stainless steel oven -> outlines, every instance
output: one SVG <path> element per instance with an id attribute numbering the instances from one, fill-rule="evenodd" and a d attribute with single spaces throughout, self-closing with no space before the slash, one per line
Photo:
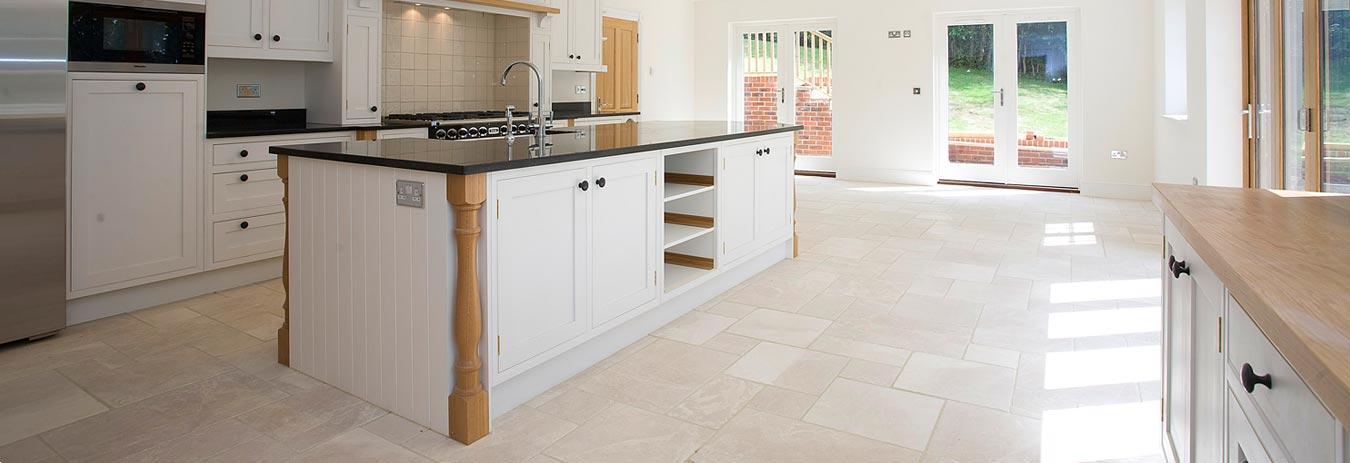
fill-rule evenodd
<path id="1" fill-rule="evenodd" d="M 69 1 L 68 58 L 70 71 L 109 72 L 202 73 L 205 68 L 205 5 L 150 0 Z"/>

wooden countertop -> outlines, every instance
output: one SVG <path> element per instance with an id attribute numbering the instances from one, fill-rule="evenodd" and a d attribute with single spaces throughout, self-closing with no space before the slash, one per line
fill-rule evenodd
<path id="1" fill-rule="evenodd" d="M 1264 190 L 1155 184 L 1153 200 L 1214 272 L 1233 296 L 1325 405 L 1343 423 L 1350 423 L 1350 196 Z"/>

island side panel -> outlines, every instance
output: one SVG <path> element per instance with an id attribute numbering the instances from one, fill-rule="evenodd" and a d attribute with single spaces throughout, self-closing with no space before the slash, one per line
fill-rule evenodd
<path id="1" fill-rule="evenodd" d="M 278 348 L 277 355 L 279 364 L 290 366 L 290 328 L 290 306 L 289 275 L 290 221 L 286 219 L 283 255 L 282 284 L 285 297 L 282 305 L 284 316 L 282 326 L 278 328 Z M 289 214 L 288 198 L 289 194 L 289 181 L 288 156 L 277 155 L 277 173 L 283 184 L 283 195 L 282 202 L 285 213 Z"/>
<path id="2" fill-rule="evenodd" d="M 453 225 L 450 205 L 441 191 L 446 189 L 445 175 L 292 157 L 288 162 L 288 261 L 289 337 L 291 367 L 438 432 L 449 435 L 449 396 L 454 348 L 451 342 L 452 283 L 455 279 L 455 253 L 450 241 Z M 398 179 L 423 183 L 423 208 L 396 205 L 395 196 Z"/>
<path id="3" fill-rule="evenodd" d="M 486 174 L 447 176 L 447 198 L 453 207 L 455 216 L 456 272 L 454 315 L 454 342 L 457 354 L 454 367 L 455 375 L 455 387 L 449 399 L 450 437 L 464 444 L 470 444 L 486 436 L 489 431 L 489 409 L 488 392 L 482 387 L 481 376 L 483 363 L 478 350 L 482 337 L 483 316 L 478 273 L 480 266 L 478 251 L 482 232 L 480 221 L 481 211 L 487 195 Z"/>

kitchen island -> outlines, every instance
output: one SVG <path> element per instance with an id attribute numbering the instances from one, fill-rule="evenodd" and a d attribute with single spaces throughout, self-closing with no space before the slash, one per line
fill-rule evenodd
<path id="1" fill-rule="evenodd" d="M 569 378 L 794 253 L 793 133 L 801 126 L 731 122 L 639 122 L 553 131 L 542 149 L 533 137 L 459 141 L 404 139 L 270 147 L 286 187 L 287 240 L 283 282 L 287 290 L 286 321 L 279 333 L 279 361 L 466 444 L 486 436 L 491 420 Z"/>

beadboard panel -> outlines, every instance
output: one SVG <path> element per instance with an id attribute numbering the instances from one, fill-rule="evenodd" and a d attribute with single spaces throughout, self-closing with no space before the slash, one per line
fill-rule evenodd
<path id="1" fill-rule="evenodd" d="M 451 209 L 445 194 L 447 181 L 444 175 L 299 158 L 289 159 L 289 203 L 296 213 L 289 216 L 291 244 L 290 267 L 291 367 L 441 433 L 448 433 L 448 408 L 453 360 L 451 317 L 455 254 L 453 246 Z M 394 196 L 396 179 L 425 183 L 424 209 L 396 205 Z"/>

